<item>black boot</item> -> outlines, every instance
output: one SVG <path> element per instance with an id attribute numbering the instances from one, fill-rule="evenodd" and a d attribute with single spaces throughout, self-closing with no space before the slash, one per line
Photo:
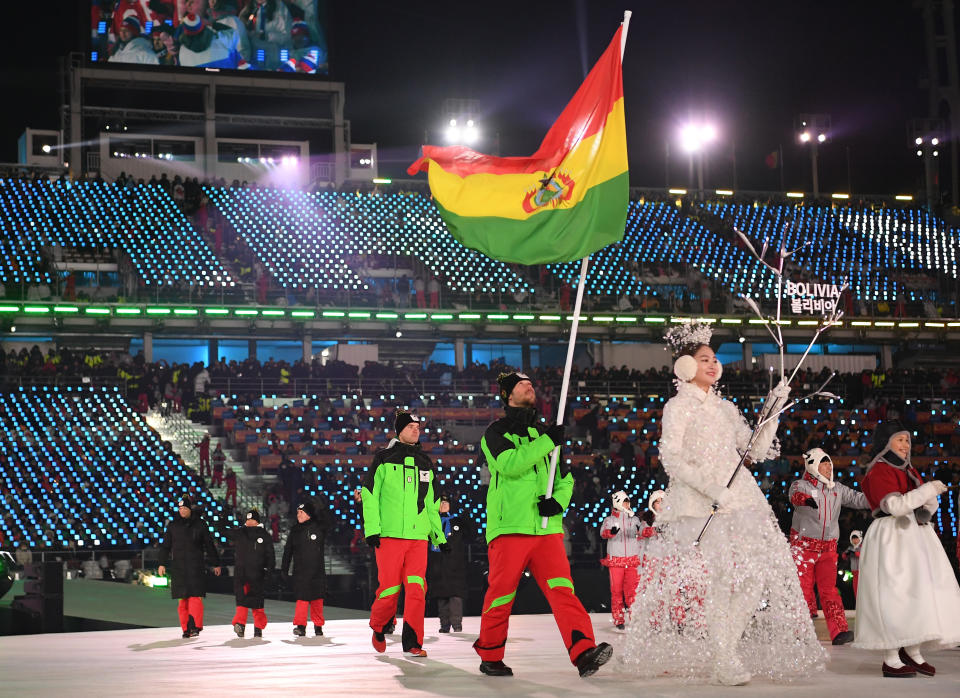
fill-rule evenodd
<path id="1" fill-rule="evenodd" d="M 597 646 L 585 651 L 578 656 L 575 662 L 581 677 L 587 677 L 592 675 L 604 664 L 612 657 L 612 647 L 607 643 L 602 643 Z"/>
<path id="2" fill-rule="evenodd" d="M 298 625 L 293 628 L 293 633 L 295 636 L 304 637 L 306 634 L 306 625 Z"/>
<path id="3" fill-rule="evenodd" d="M 832 644 L 837 646 L 847 644 L 854 640 L 854 633 L 849 630 L 837 634 L 832 640 Z"/>
<path id="4" fill-rule="evenodd" d="M 323 636 L 323 633 L 322 626 L 314 624 L 314 632 L 315 636 Z"/>
<path id="5" fill-rule="evenodd" d="M 245 630 L 245 625 L 238 623 L 234 623 L 233 628 L 238 638 L 243 638 Z"/>
<path id="6" fill-rule="evenodd" d="M 255 626 L 254 633 L 254 637 L 257 638 L 262 638 L 263 634 L 263 630 L 260 628 L 256 628 Z"/>
<path id="7" fill-rule="evenodd" d="M 384 635 L 394 634 L 396 627 L 396 622 L 395 617 L 385 625 L 382 631 Z"/>
<path id="8" fill-rule="evenodd" d="M 188 617 L 188 629 L 189 637 L 196 637 L 200 634 L 200 629 L 196 625 L 192 615 Z"/>
<path id="9" fill-rule="evenodd" d="M 439 633 L 449 633 L 450 631 L 450 626 L 448 625 L 441 625 L 439 629 Z"/>
<path id="10" fill-rule="evenodd" d="M 513 676 L 512 669 L 503 663 L 503 661 L 481 661 L 480 668 L 481 673 L 490 676 Z"/>

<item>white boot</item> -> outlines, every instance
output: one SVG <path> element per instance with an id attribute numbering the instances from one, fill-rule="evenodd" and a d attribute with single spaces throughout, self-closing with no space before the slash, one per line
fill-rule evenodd
<path id="1" fill-rule="evenodd" d="M 739 659 L 734 655 L 718 659 L 714 681 L 717 685 L 734 686 L 745 685 L 751 680 L 752 676 L 743 666 Z"/>

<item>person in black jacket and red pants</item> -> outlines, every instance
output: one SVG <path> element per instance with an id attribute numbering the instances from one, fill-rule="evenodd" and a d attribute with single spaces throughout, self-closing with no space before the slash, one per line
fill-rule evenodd
<path id="1" fill-rule="evenodd" d="M 170 586 L 172 598 L 179 600 L 178 613 L 184 638 L 198 636 L 203 627 L 203 598 L 206 594 L 205 583 L 207 561 L 214 563 L 213 573 L 218 576 L 221 572 L 219 555 L 208 527 L 188 496 L 184 495 L 178 502 L 178 515 L 168 525 L 160 546 L 158 572 L 160 576 L 165 576 L 169 564 L 171 580 Z"/>
<path id="2" fill-rule="evenodd" d="M 254 637 L 262 637 L 262 632 L 268 621 L 264 609 L 265 588 L 268 577 L 275 567 L 275 554 L 272 539 L 262 526 L 260 513 L 255 509 L 251 509 L 247 514 L 243 525 L 229 534 L 235 546 L 235 559 L 234 586 L 236 602 L 236 611 L 233 621 L 233 628 L 238 637 L 244 637 L 246 621 L 251 609 L 254 621 Z"/>
<path id="3" fill-rule="evenodd" d="M 293 562 L 292 587 L 296 600 L 293 634 L 299 636 L 305 636 L 308 610 L 313 621 L 315 636 L 323 636 L 323 598 L 325 594 L 326 584 L 324 561 L 324 546 L 326 531 L 325 523 L 320 519 L 314 503 L 309 500 L 300 504 L 297 510 L 297 523 L 291 530 L 285 546 L 281 566 L 281 572 L 285 580 L 292 579 L 289 575 L 290 563 Z"/>

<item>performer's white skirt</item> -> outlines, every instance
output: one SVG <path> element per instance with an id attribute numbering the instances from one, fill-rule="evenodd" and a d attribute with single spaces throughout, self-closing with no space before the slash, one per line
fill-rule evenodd
<path id="1" fill-rule="evenodd" d="M 920 644 L 929 649 L 960 645 L 960 588 L 942 545 L 933 526 L 918 526 L 912 514 L 907 517 L 887 516 L 873 521 L 866 532 L 861 550 L 854 647 L 865 649 L 892 649 Z"/>
<path id="2" fill-rule="evenodd" d="M 644 677 L 670 677 L 691 680 L 710 680 L 717 668 L 719 643 L 729 638 L 742 665 L 751 674 L 782 681 L 811 674 L 821 669 L 827 657 L 815 634 L 787 541 L 768 507 L 716 515 L 699 546 L 692 545 L 707 519 L 691 516 L 667 523 L 648 549 L 628 627 L 626 643 L 619 659 L 627 669 Z M 726 635 L 728 611 L 740 599 L 749 599 L 738 616 L 749 619 L 742 631 Z"/>

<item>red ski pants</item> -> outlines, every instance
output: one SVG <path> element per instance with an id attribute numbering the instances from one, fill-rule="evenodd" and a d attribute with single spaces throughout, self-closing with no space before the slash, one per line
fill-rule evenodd
<path id="1" fill-rule="evenodd" d="M 489 586 L 484 599 L 480 632 L 474 647 L 483 661 L 503 661 L 511 609 L 522 574 L 528 569 L 547 599 L 572 663 L 583 652 L 596 646 L 591 620 L 574 592 L 569 564 L 563 544 L 562 534 L 541 535 L 508 534 L 499 536 L 488 545 Z"/>
<path id="2" fill-rule="evenodd" d="M 308 609 L 313 623 L 316 627 L 324 625 L 323 610 L 323 599 L 319 598 L 308 601 L 298 600 L 296 602 L 293 624 L 297 626 L 302 625 L 306 625 L 307 621 Z"/>
<path id="3" fill-rule="evenodd" d="M 179 599 L 178 612 L 181 627 L 184 632 L 188 629 L 188 620 L 191 615 L 193 617 L 195 626 L 199 629 L 203 629 L 203 602 L 202 597 L 188 597 Z"/>
<path id="4" fill-rule="evenodd" d="M 615 567 L 609 566 L 611 594 L 611 609 L 615 625 L 625 623 L 625 608 L 628 612 L 634 601 L 638 583 L 637 567 Z"/>
<path id="5" fill-rule="evenodd" d="M 853 576 L 853 587 L 855 596 L 857 595 L 859 571 L 857 570 L 852 572 Z"/>
<path id="6" fill-rule="evenodd" d="M 371 610 L 370 627 L 379 633 L 395 617 L 401 588 L 405 591 L 404 622 L 416 634 L 416 646 L 422 648 L 426 583 L 425 579 L 428 547 L 426 540 L 413 540 L 394 538 L 381 538 L 380 545 L 376 550 L 379 584 Z"/>
<path id="7" fill-rule="evenodd" d="M 839 633 L 849 631 L 841 598 L 836 585 L 838 559 L 836 549 L 836 539 L 822 540 L 803 537 L 795 531 L 791 531 L 790 539 L 791 551 L 797 567 L 802 591 L 812 616 L 817 613 L 817 605 L 814 587 L 819 591 L 820 600 L 831 639 L 835 638 Z"/>
<path id="8" fill-rule="evenodd" d="M 248 617 L 248 611 L 252 610 L 253 618 L 255 627 L 261 629 L 265 628 L 268 622 L 267 617 L 263 608 L 249 609 L 247 607 L 237 606 L 235 614 L 232 621 L 233 624 L 237 624 L 246 625 Z"/>

